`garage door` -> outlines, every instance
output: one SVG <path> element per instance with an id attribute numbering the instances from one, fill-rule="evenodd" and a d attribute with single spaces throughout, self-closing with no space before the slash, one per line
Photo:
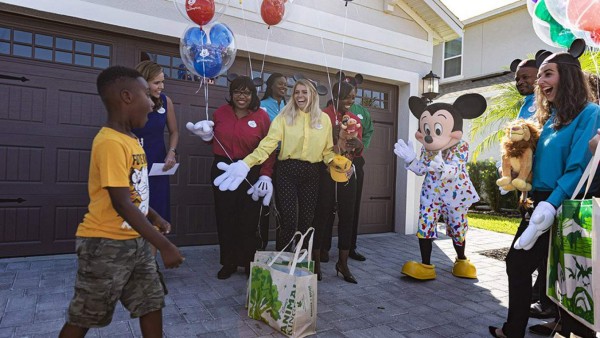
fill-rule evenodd
<path id="1" fill-rule="evenodd" d="M 198 91 L 198 84 L 179 71 L 178 45 L 87 29 L 0 13 L 0 96 L 5 108 L 0 111 L 0 257 L 35 255 L 74 252 L 74 231 L 88 208 L 87 183 L 91 142 L 107 116 L 95 89 L 95 80 L 100 70 L 114 64 L 133 66 L 142 59 L 149 58 L 161 64 L 167 73 L 166 92 L 174 101 L 180 132 L 179 154 L 180 169 L 171 179 L 171 205 L 174 230 L 170 237 L 177 245 L 213 244 L 217 242 L 212 193 L 209 177 L 212 155 L 211 149 L 185 129 L 185 122 L 204 118 L 204 94 Z M 360 233 L 391 231 L 393 223 L 393 158 L 389 150 L 394 139 L 396 95 L 394 87 L 375 83 L 366 83 L 360 95 L 373 115 L 376 134 L 366 155 L 367 164 Z M 209 87 L 209 112 L 224 103 L 227 96 L 227 82 L 222 79 Z M 302 73 L 326 85 L 326 74 L 303 69 L 266 64 L 265 79 L 272 70 L 288 74 Z M 240 74 L 250 74 L 247 59 L 239 58 L 230 71 Z M 22 76 L 30 81 L 21 83 Z"/>

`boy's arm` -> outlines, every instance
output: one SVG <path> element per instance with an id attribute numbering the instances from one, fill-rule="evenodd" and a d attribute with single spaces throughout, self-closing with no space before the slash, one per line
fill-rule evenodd
<path id="1" fill-rule="evenodd" d="M 155 210 L 150 207 L 149 206 L 149 210 L 147 216 L 146 216 L 151 223 L 155 227 L 163 234 L 169 234 L 171 230 L 171 224 L 160 216 Z"/>
<path id="2" fill-rule="evenodd" d="M 165 237 L 159 232 L 154 229 L 152 225 L 146 217 L 130 200 L 130 192 L 128 187 L 106 187 L 108 192 L 113 206 L 119 215 L 135 230 L 145 239 L 159 250 L 166 268 L 173 268 L 177 267 L 182 263 L 184 259 L 181 255 L 176 247 Z M 151 217 L 160 217 L 155 212 Z"/>

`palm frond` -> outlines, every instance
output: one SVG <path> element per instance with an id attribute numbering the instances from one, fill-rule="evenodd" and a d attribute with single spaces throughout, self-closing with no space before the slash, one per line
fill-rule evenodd
<path id="1" fill-rule="evenodd" d="M 472 157 L 472 161 L 477 161 L 478 156 L 483 152 L 490 149 L 495 148 L 493 147 L 499 148 L 501 138 L 505 135 L 502 129 L 500 129 L 493 133 L 490 134 L 486 137 L 477 145 L 473 151 Z"/>

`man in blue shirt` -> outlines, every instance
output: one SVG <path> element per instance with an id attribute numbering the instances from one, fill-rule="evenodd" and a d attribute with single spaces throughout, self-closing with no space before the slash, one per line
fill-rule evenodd
<path id="1" fill-rule="evenodd" d="M 517 117 L 518 118 L 528 119 L 534 115 L 536 110 L 535 103 L 534 89 L 537 76 L 538 67 L 537 66 L 535 60 L 530 59 L 524 60 L 516 59 L 511 64 L 511 70 L 515 72 L 515 85 L 520 95 L 525 96 L 524 103 L 521 108 Z"/>

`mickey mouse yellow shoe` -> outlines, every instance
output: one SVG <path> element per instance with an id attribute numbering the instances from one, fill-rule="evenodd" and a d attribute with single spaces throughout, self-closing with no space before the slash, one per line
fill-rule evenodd
<path id="1" fill-rule="evenodd" d="M 477 270 L 475 266 L 467 259 L 460 259 L 456 258 L 455 262 L 453 267 L 452 274 L 457 277 L 474 279 L 477 278 Z"/>
<path id="2" fill-rule="evenodd" d="M 423 280 L 430 280 L 436 278 L 435 265 L 429 265 L 412 261 L 410 261 L 405 263 L 403 267 L 401 272 L 406 275 L 416 279 Z"/>

